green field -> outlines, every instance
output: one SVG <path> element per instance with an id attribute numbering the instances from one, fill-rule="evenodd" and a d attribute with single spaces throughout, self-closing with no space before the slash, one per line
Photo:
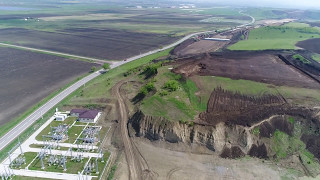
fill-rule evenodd
<path id="1" fill-rule="evenodd" d="M 235 80 L 228 78 L 223 77 L 201 76 L 197 76 L 192 78 L 197 81 L 202 85 L 201 89 L 198 93 L 198 97 L 199 95 L 203 101 L 207 102 L 209 98 L 212 91 L 217 87 L 222 87 L 223 89 L 235 92 L 238 92 L 242 94 L 249 95 L 260 96 L 264 94 L 276 94 L 280 93 L 282 95 L 288 100 L 298 104 L 306 104 L 310 103 L 313 104 L 317 104 L 320 100 L 320 92 L 316 89 L 301 88 L 295 87 L 281 86 L 277 86 L 269 84 L 263 83 L 247 80 Z"/>
<path id="2" fill-rule="evenodd" d="M 320 38 L 320 29 L 311 27 L 310 26 L 306 27 L 306 24 L 300 23 L 289 23 L 288 25 L 278 26 L 271 26 L 254 29 L 250 31 L 248 40 L 243 40 L 229 47 L 230 50 L 256 50 L 279 49 L 296 49 L 295 45 L 298 41 L 302 41 L 307 39 L 316 38 Z"/>

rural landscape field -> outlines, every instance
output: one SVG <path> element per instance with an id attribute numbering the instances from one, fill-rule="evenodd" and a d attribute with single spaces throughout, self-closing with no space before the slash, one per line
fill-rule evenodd
<path id="1" fill-rule="evenodd" d="M 169 1 L 163 0 L 157 1 L 145 0 L 139 1 L 87 0 L 71 1 L 45 0 L 4 0 L 0 5 L 0 173 L 1 179 L 118 179 L 122 180 L 189 179 L 274 179 L 278 180 L 297 179 L 320 179 L 320 4 L 314 0 L 303 2 L 246 0 L 242 2 L 233 1 L 197 1 L 183 0 Z"/>

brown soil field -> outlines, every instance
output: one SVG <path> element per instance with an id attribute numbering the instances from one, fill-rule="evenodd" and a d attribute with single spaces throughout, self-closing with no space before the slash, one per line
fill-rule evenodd
<path id="1" fill-rule="evenodd" d="M 174 49 L 173 54 L 179 56 L 185 56 L 204 53 L 210 52 L 214 52 L 228 45 L 232 41 L 217 41 L 205 40 L 195 41 L 190 39 L 190 40 L 187 41 L 178 46 Z M 230 38 L 232 38 L 234 34 L 230 33 L 224 33 L 224 35 L 220 34 L 218 34 L 210 37 L 214 38 L 232 39 Z"/>
<path id="2" fill-rule="evenodd" d="M 182 49 L 179 52 L 175 53 L 179 56 L 183 56 L 195 54 L 210 52 L 213 52 L 218 50 L 228 44 L 230 42 L 220 41 L 202 40 L 195 42 Z"/>
<path id="3" fill-rule="evenodd" d="M 315 89 L 320 88 L 320 86 L 317 82 L 290 65 L 285 64 L 277 55 L 278 52 L 267 51 L 257 52 L 228 52 L 205 54 L 178 60 L 183 64 L 173 70 L 175 72 L 189 76 L 193 75 L 210 76 L 220 76 L 235 79 L 240 79 L 251 80 L 259 82 L 268 83 L 280 86 L 288 86 L 309 88 L 313 88 Z"/>
<path id="4" fill-rule="evenodd" d="M 62 58 L 45 54 L 40 54 L 27 51 L 0 47 L 0 86 L 1 84 L 0 93 L 0 126 L 14 118 L 18 116 L 25 111 L 47 96 L 70 82 L 80 75 L 90 71 L 91 66 L 95 64 L 86 62 Z"/>
<path id="5" fill-rule="evenodd" d="M 316 53 L 320 53 L 320 38 L 313 38 L 315 39 L 310 39 L 303 41 L 298 42 L 296 45 L 297 46 L 305 49 L 312 52 Z"/>
<path id="6" fill-rule="evenodd" d="M 66 29 L 58 33 L 30 30 L 19 28 L 0 29 L 0 42 L 9 42 L 18 45 L 67 53 L 84 56 L 107 59 L 110 60 L 121 60 L 132 56 L 141 53 L 160 47 L 161 45 L 165 45 L 176 40 L 178 38 L 172 38 L 166 35 L 147 33 L 140 33 L 117 30 L 104 29 L 106 30 L 86 28 L 80 28 Z"/>

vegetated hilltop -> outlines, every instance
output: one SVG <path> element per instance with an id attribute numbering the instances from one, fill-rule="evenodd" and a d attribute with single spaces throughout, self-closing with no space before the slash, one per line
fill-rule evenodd
<path id="1" fill-rule="evenodd" d="M 320 98 L 319 82 L 307 75 L 309 68 L 288 63 L 296 61 L 286 52 L 280 51 L 246 52 L 228 52 L 209 53 L 176 59 L 172 56 L 129 71 L 124 76 L 131 76 L 131 82 L 124 87 L 128 97 L 135 105 L 134 112 L 129 122 L 129 131 L 132 136 L 145 137 L 152 141 L 165 142 L 188 145 L 193 152 L 202 152 L 211 151 L 225 158 L 237 158 L 249 156 L 283 162 L 285 168 L 292 168 L 306 175 L 317 176 L 320 172 L 319 166 L 320 155 L 317 150 L 320 144 L 318 138 L 320 134 L 319 102 Z M 128 89 L 134 85 L 136 90 Z"/>

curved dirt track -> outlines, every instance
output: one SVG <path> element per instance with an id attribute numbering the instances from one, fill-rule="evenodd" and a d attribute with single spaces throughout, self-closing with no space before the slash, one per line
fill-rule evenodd
<path id="1" fill-rule="evenodd" d="M 147 162 L 142 155 L 139 150 L 134 143 L 130 138 L 128 134 L 127 124 L 128 120 L 128 111 L 125 102 L 125 97 L 123 97 L 121 93 L 121 89 L 122 85 L 126 83 L 125 81 L 119 81 L 113 88 L 113 92 L 114 96 L 118 99 L 118 110 L 120 117 L 120 128 L 122 140 L 124 145 L 124 149 L 129 170 L 129 179 L 133 180 L 148 179 L 152 179 L 155 175 L 149 168 Z"/>

